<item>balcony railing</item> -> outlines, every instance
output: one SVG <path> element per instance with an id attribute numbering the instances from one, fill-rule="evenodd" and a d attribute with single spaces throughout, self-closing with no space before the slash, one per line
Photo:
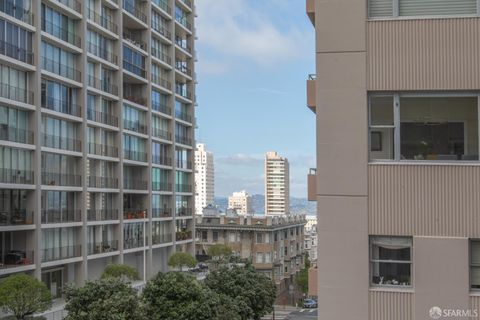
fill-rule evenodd
<path id="1" fill-rule="evenodd" d="M 16 101 L 31 104 L 35 103 L 34 102 L 34 95 L 33 91 L 31 91 L 4 83 L 0 83 L 0 97 Z"/>
<path id="2" fill-rule="evenodd" d="M 191 31 L 192 29 L 191 23 L 188 22 L 186 16 L 181 14 L 177 12 L 176 12 L 175 16 L 175 20 L 184 27 L 188 30 Z"/>
<path id="3" fill-rule="evenodd" d="M 171 140 L 172 135 L 171 134 L 169 131 L 162 129 L 153 127 L 151 128 L 152 132 L 152 135 L 158 138 L 166 140 Z"/>
<path id="4" fill-rule="evenodd" d="M 113 252 L 118 250 L 118 240 L 108 240 L 106 241 L 99 242 L 93 243 L 88 243 L 88 254 L 90 255 L 95 254 L 99 254 Z"/>
<path id="5" fill-rule="evenodd" d="M 171 15 L 171 7 L 168 5 L 166 0 L 153 0 L 153 3 L 169 14 Z"/>
<path id="6" fill-rule="evenodd" d="M 70 79 L 79 82 L 81 81 L 81 72 L 78 70 L 74 68 L 61 63 L 57 61 L 52 60 L 46 57 L 42 57 L 42 68 L 45 70 Z"/>
<path id="7" fill-rule="evenodd" d="M 183 160 L 177 159 L 176 162 L 176 166 L 177 168 L 186 169 L 192 169 L 192 162 L 190 161 Z"/>
<path id="8" fill-rule="evenodd" d="M 87 48 L 88 52 L 98 57 L 117 65 L 118 61 L 117 55 L 105 48 L 97 45 L 89 41 L 88 43 L 87 41 Z"/>
<path id="9" fill-rule="evenodd" d="M 127 29 L 124 29 L 123 34 L 123 39 L 135 46 L 145 51 L 147 50 L 147 46 L 146 42 L 141 39 L 141 36 L 140 36 L 134 32 L 131 31 Z"/>
<path id="10" fill-rule="evenodd" d="M 152 74 L 151 75 L 151 81 L 156 84 L 161 86 L 169 90 L 173 89 L 172 88 L 172 86 L 171 82 L 158 75 Z"/>
<path id="11" fill-rule="evenodd" d="M 148 218 L 147 210 L 145 209 L 124 209 L 124 219 L 128 220 L 137 219 L 144 219 Z"/>
<path id="12" fill-rule="evenodd" d="M 192 191 L 192 185 L 190 184 L 176 184 L 175 187 L 176 192 L 191 193 Z"/>
<path id="13" fill-rule="evenodd" d="M 4 168 L 0 168 L 0 182 L 2 183 L 25 184 L 33 184 L 34 182 L 34 176 L 33 171 L 29 170 L 11 169 Z"/>
<path id="14" fill-rule="evenodd" d="M 188 208 L 182 207 L 176 209 L 177 213 L 175 214 L 178 216 L 191 216 L 193 215 L 193 211 L 192 208 Z"/>
<path id="15" fill-rule="evenodd" d="M 56 1 L 65 5 L 70 8 L 79 13 L 81 13 L 81 11 L 82 5 L 80 1 L 76 0 L 56 0 Z"/>
<path id="16" fill-rule="evenodd" d="M 172 234 L 164 234 L 156 235 L 158 234 L 153 234 L 152 237 L 152 244 L 155 245 L 167 243 L 169 243 L 173 241 L 173 237 Z"/>
<path id="17" fill-rule="evenodd" d="M 92 20 L 92 21 L 106 29 L 116 34 L 118 31 L 118 26 L 110 19 L 106 17 L 100 15 L 93 10 L 89 9 L 88 12 L 88 19 Z"/>
<path id="18" fill-rule="evenodd" d="M 147 134 L 148 130 L 147 129 L 147 125 L 144 124 L 139 121 L 133 121 L 125 119 L 124 120 L 124 129 L 144 134 Z"/>
<path id="19" fill-rule="evenodd" d="M 153 208 L 152 211 L 152 217 L 155 218 L 161 218 L 172 217 L 172 209 L 170 208 Z"/>
<path id="20" fill-rule="evenodd" d="M 126 149 L 125 151 L 124 149 L 124 158 L 128 159 L 129 160 L 136 161 L 147 162 L 147 153 L 143 152 L 134 151 Z"/>
<path id="21" fill-rule="evenodd" d="M 116 209 L 88 209 L 87 212 L 87 220 L 90 221 L 101 221 L 118 220 L 119 218 L 118 210 Z"/>
<path id="22" fill-rule="evenodd" d="M 51 97 L 47 97 L 42 95 L 42 107 L 51 110 L 67 114 L 74 116 L 81 117 L 82 115 L 82 111 L 81 106 L 70 102 L 58 99 Z"/>
<path id="23" fill-rule="evenodd" d="M 5 226 L 26 225 L 30 225 L 34 223 L 34 219 L 33 218 L 34 216 L 32 211 L 23 210 L 3 211 L 0 210 L 0 226 Z"/>
<path id="24" fill-rule="evenodd" d="M 66 223 L 81 222 L 81 211 L 77 209 L 42 209 L 41 223 L 43 224 Z"/>
<path id="25" fill-rule="evenodd" d="M 190 54 L 192 54 L 192 49 L 190 45 L 189 46 L 186 40 L 179 37 L 176 37 L 175 40 L 176 45 L 177 45 L 184 50 Z"/>
<path id="26" fill-rule="evenodd" d="M 172 158 L 164 156 L 153 154 L 152 155 L 152 162 L 155 164 L 169 166 L 173 165 L 172 164 Z"/>
<path id="27" fill-rule="evenodd" d="M 52 148 L 54 148 L 66 150 L 80 152 L 81 150 L 81 141 L 76 139 L 55 135 L 51 135 L 43 133 L 42 134 L 42 146 Z"/>
<path id="28" fill-rule="evenodd" d="M 125 177 L 124 178 L 124 189 L 135 190 L 147 190 L 148 188 L 148 182 L 145 180 L 137 179 L 133 179 Z"/>
<path id="29" fill-rule="evenodd" d="M 128 71 L 141 77 L 144 78 L 146 77 L 146 71 L 144 68 L 144 67 L 136 65 L 127 60 L 123 60 L 123 68 Z"/>
<path id="30" fill-rule="evenodd" d="M 101 144 L 94 143 L 90 142 L 91 143 L 88 143 L 89 148 L 88 149 L 88 153 L 97 155 L 102 156 L 117 158 L 118 158 L 118 148 L 114 146 L 112 146 Z"/>
<path id="31" fill-rule="evenodd" d="M 81 246 L 82 245 L 73 245 L 75 246 L 70 246 L 50 248 L 46 248 L 42 250 L 42 262 L 46 262 L 80 257 L 82 253 Z"/>
<path id="32" fill-rule="evenodd" d="M 88 186 L 92 188 L 104 188 L 117 189 L 118 187 L 118 179 L 116 178 L 109 177 L 89 176 L 88 179 Z"/>
<path id="33" fill-rule="evenodd" d="M 98 111 L 91 109 L 87 109 L 87 116 L 88 120 L 90 120 L 108 125 L 116 127 L 118 127 L 118 117 L 106 112 Z"/>
<path id="34" fill-rule="evenodd" d="M 132 238 L 128 239 L 124 239 L 124 249 L 130 249 L 135 248 L 144 247 L 144 239 L 142 238 Z"/>
<path id="35" fill-rule="evenodd" d="M 88 75 L 88 85 L 94 88 L 99 90 L 104 91 L 113 95 L 118 96 L 118 86 L 113 84 L 112 84 L 108 81 L 103 80 L 90 75 Z"/>
<path id="36" fill-rule="evenodd" d="M 29 64 L 33 64 L 33 52 L 27 50 L 11 44 L 5 41 L 1 40 L 0 41 L 0 54 L 2 54 L 12 58 Z"/>
<path id="37" fill-rule="evenodd" d="M 192 139 L 189 138 L 181 135 L 176 135 L 175 138 L 177 143 L 183 144 L 186 145 L 191 145 L 192 143 Z"/>
<path id="38" fill-rule="evenodd" d="M 147 102 L 145 98 L 144 97 L 128 94 L 124 91 L 123 99 L 125 99 L 137 104 L 141 105 L 146 106 L 146 102 Z"/>
<path id="39" fill-rule="evenodd" d="M 188 240 L 192 239 L 192 232 L 191 230 L 187 230 L 185 231 L 177 231 L 176 234 L 176 241 L 181 241 Z"/>
<path id="40" fill-rule="evenodd" d="M 172 191 L 172 184 L 167 182 L 164 182 L 152 181 L 152 190 L 155 191 Z"/>
<path id="41" fill-rule="evenodd" d="M 42 31 L 44 31 L 54 36 L 75 46 L 81 48 L 81 38 L 73 32 L 60 26 L 55 24 L 51 21 L 45 20 L 47 19 L 42 19 Z"/>
<path id="42" fill-rule="evenodd" d="M 42 185 L 55 186 L 67 186 L 80 187 L 81 185 L 81 176 L 79 175 L 67 174 L 51 172 L 42 172 Z"/>
<path id="43" fill-rule="evenodd" d="M 19 20 L 29 24 L 33 25 L 34 21 L 34 17 L 33 13 L 27 10 L 27 9 L 20 5 L 21 4 L 17 1 L 9 0 L 0 0 L 0 11 L 5 13 Z"/>
<path id="44" fill-rule="evenodd" d="M 11 127 L 4 125 L 0 125 L 0 140 L 2 140 L 20 143 L 29 144 L 33 144 L 34 140 L 34 136 L 33 132 L 28 130 Z"/>
<path id="45" fill-rule="evenodd" d="M 168 39 L 171 39 L 172 35 L 170 31 L 167 28 L 167 27 L 161 24 L 157 21 L 156 20 L 152 20 L 152 29 L 154 30 L 163 36 Z"/>
<path id="46" fill-rule="evenodd" d="M 184 85 L 182 85 L 176 84 L 175 92 L 181 96 L 189 100 L 192 100 L 192 93 L 188 90 L 186 89 Z"/>
<path id="47" fill-rule="evenodd" d="M 157 48 L 153 47 L 151 47 L 151 54 L 155 57 L 166 63 L 170 65 L 171 63 L 171 57 L 167 54 L 163 52 Z"/>
<path id="48" fill-rule="evenodd" d="M 147 23 L 147 17 L 145 13 L 139 8 L 131 4 L 130 1 L 127 0 L 123 0 L 123 9 L 134 16 L 138 19 L 142 21 L 143 23 Z"/>
<path id="49" fill-rule="evenodd" d="M 152 101 L 152 109 L 156 111 L 161 112 L 165 114 L 170 115 L 171 113 L 171 108 L 165 103 L 160 102 L 156 102 Z"/>
<path id="50" fill-rule="evenodd" d="M 14 249 L 9 249 L 6 253 L 0 252 L 0 269 L 3 269 L 19 267 L 27 265 L 31 265 L 34 264 L 34 251 L 29 251 Z"/>
<path id="51" fill-rule="evenodd" d="M 184 112 L 176 110 L 175 114 L 176 118 L 187 122 L 192 123 L 192 117 L 186 112 Z"/>
<path id="52" fill-rule="evenodd" d="M 192 77 L 192 71 L 187 66 L 182 63 L 176 63 L 175 65 L 175 69 L 190 77 Z"/>

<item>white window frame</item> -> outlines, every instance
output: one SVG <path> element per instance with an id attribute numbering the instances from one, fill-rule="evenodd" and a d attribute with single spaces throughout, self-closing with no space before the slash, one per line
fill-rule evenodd
<path id="1" fill-rule="evenodd" d="M 480 163 L 480 93 L 475 92 L 453 92 L 431 93 L 423 93 L 384 92 L 380 93 L 373 92 L 369 92 L 367 97 L 368 119 L 368 151 L 369 163 L 390 163 L 429 164 L 442 164 L 449 163 L 451 164 Z M 408 159 L 402 160 L 400 156 L 401 154 L 401 140 L 400 98 L 409 98 L 412 97 L 428 98 L 451 97 L 471 97 L 477 99 L 477 112 L 478 140 L 479 160 L 416 160 Z M 371 159 L 371 134 L 372 128 L 393 128 L 394 132 L 394 155 L 393 159 Z M 371 97 L 393 97 L 394 119 L 394 126 L 382 125 L 371 125 Z"/>

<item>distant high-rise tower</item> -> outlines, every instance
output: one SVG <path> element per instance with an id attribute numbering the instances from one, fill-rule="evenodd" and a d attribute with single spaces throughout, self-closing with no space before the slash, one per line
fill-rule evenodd
<path id="1" fill-rule="evenodd" d="M 288 159 L 280 156 L 275 152 L 267 152 L 265 158 L 265 213 L 274 215 L 277 214 L 284 214 L 289 213 L 289 166 Z"/>
<path id="2" fill-rule="evenodd" d="M 205 144 L 197 144 L 195 152 L 195 208 L 196 214 L 202 214 L 203 208 L 210 204 L 214 204 L 214 167 L 213 154 L 205 149 Z"/>
<path id="3" fill-rule="evenodd" d="M 250 195 L 244 190 L 240 192 L 233 192 L 232 197 L 231 195 L 228 199 L 228 208 L 231 209 L 235 209 L 238 214 L 246 215 L 247 214 L 253 214 L 252 204 L 252 200 L 251 195 Z"/>

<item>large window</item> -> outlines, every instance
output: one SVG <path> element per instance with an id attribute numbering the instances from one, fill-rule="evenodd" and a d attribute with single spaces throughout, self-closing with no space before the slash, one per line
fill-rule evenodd
<path id="1" fill-rule="evenodd" d="M 457 0 L 453 1 L 435 0 L 368 0 L 368 14 L 370 18 L 400 17 L 407 16 L 443 16 L 474 15 L 478 14 L 477 9 L 477 0 Z"/>
<path id="2" fill-rule="evenodd" d="M 470 243 L 470 288 L 473 289 L 479 290 L 480 288 L 480 240 L 472 240 Z"/>
<path id="3" fill-rule="evenodd" d="M 69 18 L 65 15 L 49 7 L 42 3 L 41 13 L 42 17 L 42 30 L 54 36 L 70 43 L 77 46 L 80 46 L 80 39 L 75 32 L 76 24 L 75 20 Z"/>
<path id="4" fill-rule="evenodd" d="M 398 237 L 372 236 L 370 239 L 370 264 L 371 284 L 375 286 L 411 286 L 412 256 L 412 240 L 408 237 Z"/>
<path id="5" fill-rule="evenodd" d="M 41 89 L 42 91 L 42 107 L 50 109 L 55 111 L 69 114 L 77 116 L 80 116 L 80 107 L 76 104 L 77 100 L 77 89 L 70 87 L 64 85 L 58 82 L 42 79 Z"/>
<path id="6" fill-rule="evenodd" d="M 47 71 L 60 75 L 60 76 L 69 78 L 76 81 L 80 81 L 81 74 L 76 68 L 76 56 L 72 53 L 65 50 L 42 41 L 41 47 L 42 55 L 42 68 Z"/>
<path id="7" fill-rule="evenodd" d="M 479 141 L 478 136 L 478 107 L 477 97 L 447 97 L 401 96 L 370 96 L 370 160 L 418 160 L 435 161 L 478 160 Z"/>
<path id="8" fill-rule="evenodd" d="M 31 64 L 33 63 L 32 42 L 32 33 L 9 22 L 2 19 L 0 19 L 0 54 L 2 54 L 21 61 Z"/>
<path id="9" fill-rule="evenodd" d="M 146 73 L 145 68 L 145 57 L 138 52 L 126 46 L 123 46 L 123 65 L 124 69 L 137 75 L 145 78 Z"/>

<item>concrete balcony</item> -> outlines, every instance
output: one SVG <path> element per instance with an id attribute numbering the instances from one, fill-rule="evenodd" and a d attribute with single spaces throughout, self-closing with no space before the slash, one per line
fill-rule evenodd
<path id="1" fill-rule="evenodd" d="M 309 173 L 307 177 L 307 183 L 308 187 L 307 192 L 308 193 L 307 197 L 308 201 L 316 201 L 316 181 L 317 177 L 316 170 L 317 169 L 311 168 Z"/>
<path id="2" fill-rule="evenodd" d="M 307 16 L 308 16 L 310 20 L 314 27 L 315 25 L 315 0 L 306 0 L 306 10 Z"/>
<path id="3" fill-rule="evenodd" d="M 306 82 L 307 90 L 307 105 L 312 111 L 312 112 L 316 113 L 316 75 L 312 74 L 310 74 Z"/>

